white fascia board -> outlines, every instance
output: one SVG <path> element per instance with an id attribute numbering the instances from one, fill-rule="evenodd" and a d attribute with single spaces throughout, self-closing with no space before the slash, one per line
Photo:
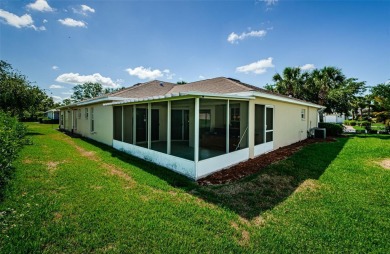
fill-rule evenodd
<path id="1" fill-rule="evenodd" d="M 238 99 L 249 100 L 254 99 L 256 98 L 252 95 L 240 94 L 239 93 L 235 94 L 223 94 L 213 93 L 195 92 L 181 92 L 180 95 L 183 96 L 185 95 L 190 96 L 203 97 L 208 98 L 233 99 Z"/>
<path id="2" fill-rule="evenodd" d="M 247 91 L 249 92 L 233 93 L 235 94 L 245 96 L 252 96 L 269 99 L 283 102 L 287 102 L 289 103 L 312 107 L 320 109 L 325 109 L 326 107 L 316 104 L 309 102 L 302 101 L 290 98 L 280 96 L 256 91 Z"/>
<path id="3" fill-rule="evenodd" d="M 110 101 L 122 101 L 126 99 L 122 97 L 102 97 L 100 98 L 94 99 L 87 101 L 77 103 L 76 106 L 80 106 L 99 103 Z"/>
<path id="4" fill-rule="evenodd" d="M 157 96 L 142 98 L 138 98 L 126 99 L 121 101 L 102 104 L 104 105 L 102 106 L 120 105 L 132 103 L 136 103 L 150 101 L 161 101 L 178 99 L 178 97 L 182 97 L 183 99 L 199 97 L 205 98 L 216 99 L 229 99 L 244 100 L 248 100 L 255 99 L 255 97 L 253 96 L 245 96 L 229 94 L 217 94 L 213 93 L 191 92 L 181 92 L 179 93 L 175 93 L 169 94 L 162 96 Z"/>

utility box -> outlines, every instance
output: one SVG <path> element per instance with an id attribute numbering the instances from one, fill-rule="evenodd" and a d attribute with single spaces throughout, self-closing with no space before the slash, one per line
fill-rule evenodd
<path id="1" fill-rule="evenodd" d="M 316 128 L 314 131 L 314 137 L 317 138 L 326 139 L 326 129 L 324 128 Z"/>

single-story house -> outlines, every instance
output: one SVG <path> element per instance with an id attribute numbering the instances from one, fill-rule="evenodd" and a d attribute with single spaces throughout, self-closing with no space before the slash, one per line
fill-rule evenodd
<path id="1" fill-rule="evenodd" d="M 246 84 L 234 79 L 220 77 L 181 85 L 158 81 L 152 81 L 135 85 L 113 93 L 62 107 L 60 115 L 60 128 L 70 131 L 106 144 L 132 155 L 163 166 L 195 180 L 206 176 L 212 173 L 273 150 L 302 140 L 307 138 L 309 130 L 318 125 L 318 111 L 323 107 L 312 103 L 276 94 L 260 88 Z"/>
<path id="2" fill-rule="evenodd" d="M 60 110 L 58 109 L 51 109 L 45 112 L 44 113 L 45 116 L 50 119 L 54 120 L 58 120 L 59 118 Z"/>

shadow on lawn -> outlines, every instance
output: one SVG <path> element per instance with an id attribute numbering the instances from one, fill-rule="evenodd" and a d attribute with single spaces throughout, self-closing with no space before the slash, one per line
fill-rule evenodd
<path id="1" fill-rule="evenodd" d="M 271 165 L 259 171 L 260 172 L 233 183 L 218 185 L 201 186 L 185 177 L 163 167 L 150 163 L 114 149 L 108 146 L 89 139 L 82 138 L 83 140 L 111 153 L 112 156 L 138 167 L 147 172 L 156 176 L 165 181 L 173 187 L 182 189 L 188 193 L 198 197 L 206 201 L 228 209 L 247 219 L 252 219 L 273 208 L 285 200 L 292 194 L 302 185 L 306 185 L 309 187 L 316 183 L 312 181 L 318 179 L 337 156 L 349 138 L 340 138 L 337 142 L 312 144 L 305 147 L 292 156 L 284 160 Z"/>

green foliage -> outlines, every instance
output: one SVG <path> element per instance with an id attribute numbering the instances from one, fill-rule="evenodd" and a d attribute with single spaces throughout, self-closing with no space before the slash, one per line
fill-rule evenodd
<path id="1" fill-rule="evenodd" d="M 320 128 L 325 128 L 327 136 L 338 136 L 342 134 L 343 132 L 343 128 L 340 124 L 326 123 L 319 123 L 318 126 Z"/>
<path id="2" fill-rule="evenodd" d="M 18 121 L 15 117 L 11 117 L 10 115 L 0 111 L 0 192 L 9 179 L 13 170 L 12 165 L 13 162 L 16 158 L 20 149 L 21 149 L 25 142 L 24 139 L 26 132 L 26 128 L 23 124 L 18 122 Z"/>
<path id="3" fill-rule="evenodd" d="M 390 82 L 386 83 L 388 84 L 379 84 L 376 86 L 372 88 L 372 94 L 374 98 L 374 99 L 379 105 L 380 106 L 387 111 L 390 111 Z"/>
<path id="4" fill-rule="evenodd" d="M 72 88 L 73 90 L 73 94 L 72 94 L 70 99 L 65 99 L 62 104 L 64 105 L 68 105 L 77 102 L 97 97 L 101 96 L 105 94 L 111 93 L 122 90 L 123 89 L 122 87 L 118 88 L 103 88 L 103 87 L 100 83 L 96 83 L 88 82 L 86 83 L 77 85 Z"/>
<path id="5" fill-rule="evenodd" d="M 71 99 L 75 102 L 81 101 L 83 100 L 92 98 L 97 97 L 103 94 L 103 88 L 101 84 L 97 83 L 88 82 L 86 83 L 77 85 L 72 88 L 73 90 L 73 94 L 71 95 Z"/>
<path id="6" fill-rule="evenodd" d="M 4 61 L 0 60 L 0 111 L 9 112 L 12 116 L 16 116 L 20 118 L 26 117 L 27 114 L 29 118 L 37 117 L 37 112 L 41 111 L 45 111 L 51 108 L 54 104 L 53 99 L 37 86 L 31 84 L 26 77 L 13 69 L 11 65 Z"/>
<path id="7" fill-rule="evenodd" d="M 274 75 L 273 79 L 275 83 L 274 85 L 268 85 L 264 88 L 274 92 L 315 103 L 326 107 L 325 112 L 330 113 L 336 112 L 348 114 L 352 107 L 351 103 L 355 100 L 355 98 L 365 90 L 365 82 L 359 82 L 354 78 L 347 78 L 340 69 L 333 67 L 325 67 L 321 69 L 316 69 L 310 72 L 302 72 L 300 68 L 294 68 L 288 67 L 284 69 L 282 76 L 278 73 Z M 322 122 L 323 118 L 321 112 L 320 121 Z"/>

